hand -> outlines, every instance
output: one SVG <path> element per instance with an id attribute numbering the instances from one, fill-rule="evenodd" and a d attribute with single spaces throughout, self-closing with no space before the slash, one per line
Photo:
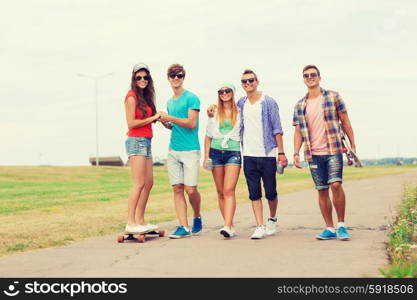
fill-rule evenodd
<path id="1" fill-rule="evenodd" d="M 209 106 L 207 110 L 207 116 L 210 118 L 214 117 L 215 109 L 216 111 L 217 107 L 215 104 L 213 104 Z"/>
<path id="2" fill-rule="evenodd" d="M 207 169 L 206 164 L 206 162 L 207 158 L 205 158 L 203 162 L 203 165 L 202 165 L 204 169 Z"/>
<path id="3" fill-rule="evenodd" d="M 161 122 L 161 123 L 164 127 L 168 129 L 172 129 L 172 126 L 170 122 L 165 121 L 160 118 L 159 117 L 158 121 Z"/>
<path id="4" fill-rule="evenodd" d="M 298 155 L 294 155 L 294 159 L 293 164 L 298 168 L 302 168 L 300 160 L 300 156 L 297 154 Z"/>
<path id="5" fill-rule="evenodd" d="M 153 117 L 155 122 L 156 121 L 160 118 L 160 114 L 158 111 Z"/>
<path id="6" fill-rule="evenodd" d="M 356 154 L 357 153 L 356 150 L 356 146 L 354 145 L 352 146 L 351 147 L 352 151 Z"/>
<path id="7" fill-rule="evenodd" d="M 160 120 L 163 122 L 170 122 L 170 117 L 167 113 L 163 112 L 159 112 L 160 116 Z"/>
<path id="8" fill-rule="evenodd" d="M 287 167 L 288 163 L 288 161 L 285 155 L 278 155 L 278 164 L 281 164 L 284 168 Z"/>

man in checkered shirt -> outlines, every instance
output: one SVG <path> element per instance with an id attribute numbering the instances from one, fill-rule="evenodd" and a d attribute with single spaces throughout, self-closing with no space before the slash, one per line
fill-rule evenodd
<path id="1" fill-rule="evenodd" d="M 294 141 L 294 165 L 301 169 L 299 150 L 304 142 L 304 158 L 308 163 L 313 180 L 318 191 L 319 206 L 327 228 L 315 237 L 320 240 L 338 239 L 343 240 L 349 240 L 350 236 L 345 226 L 345 194 L 342 185 L 343 161 L 343 149 L 340 132 L 342 123 L 348 137 L 353 151 L 356 152 L 353 130 L 348 115 L 345 104 L 337 92 L 320 88 L 320 70 L 314 65 L 309 65 L 303 68 L 303 76 L 308 92 L 295 106 L 293 120 L 293 126 L 295 126 Z M 338 221 L 337 226 L 337 231 L 335 230 L 332 216 L 332 201 L 336 212 Z M 333 198 L 330 202 L 329 187 L 332 191 Z"/>

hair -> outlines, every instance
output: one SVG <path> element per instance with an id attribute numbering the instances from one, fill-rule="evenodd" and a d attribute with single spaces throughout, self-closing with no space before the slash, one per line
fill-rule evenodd
<path id="1" fill-rule="evenodd" d="M 320 72 L 318 68 L 314 65 L 308 65 L 304 67 L 303 70 L 303 74 L 306 70 L 311 69 L 315 69 L 317 71 L 319 78 L 320 76 Z"/>
<path id="2" fill-rule="evenodd" d="M 255 72 L 249 69 L 245 69 L 242 74 L 243 75 L 249 74 L 253 74 L 255 77 L 256 81 L 258 81 L 258 80 L 257 76 Z"/>
<path id="3" fill-rule="evenodd" d="M 168 68 L 167 72 L 167 76 L 171 75 L 169 74 L 174 74 L 183 73 L 184 75 L 186 74 L 185 70 L 183 66 L 179 64 L 173 64 Z"/>
<path id="4" fill-rule="evenodd" d="M 225 112 L 223 102 L 220 98 L 220 95 L 218 95 L 217 112 L 217 118 L 221 126 L 224 126 Z M 234 127 L 238 115 L 238 111 L 237 106 L 235 102 L 234 92 L 232 90 L 232 100 L 231 98 L 232 104 L 232 114 L 231 123 L 232 127 Z"/>
<path id="5" fill-rule="evenodd" d="M 140 69 L 136 72 L 132 72 L 131 83 L 131 89 L 136 96 L 137 102 L 137 107 L 141 110 L 143 119 L 148 117 L 145 106 L 147 105 L 151 108 L 152 112 L 152 116 L 156 114 L 155 97 L 155 93 L 153 80 L 151 75 L 149 71 L 145 69 Z M 143 89 L 139 88 L 135 78 L 137 72 L 144 71 L 149 78 L 147 86 Z"/>

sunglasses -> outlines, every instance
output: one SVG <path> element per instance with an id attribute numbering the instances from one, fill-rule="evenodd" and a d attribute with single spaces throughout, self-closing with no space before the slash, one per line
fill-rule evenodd
<path id="1" fill-rule="evenodd" d="M 313 78 L 318 77 L 318 73 L 305 73 L 304 75 L 303 73 L 303 78 Z"/>
<path id="2" fill-rule="evenodd" d="M 249 82 L 250 83 L 252 83 L 257 80 L 254 78 L 250 78 L 248 79 L 242 79 L 241 82 L 243 84 L 245 84 Z"/>
<path id="3" fill-rule="evenodd" d="M 171 79 L 175 79 L 176 78 L 181 79 L 185 77 L 185 75 L 183 74 L 169 74 L 169 76 Z"/>
<path id="4" fill-rule="evenodd" d="M 228 94 L 232 92 L 232 89 L 229 88 L 227 89 L 218 90 L 218 95 Z"/>
<path id="5" fill-rule="evenodd" d="M 137 81 L 141 81 L 142 79 L 146 81 L 148 81 L 152 78 L 148 75 L 144 76 L 136 76 L 135 79 Z"/>

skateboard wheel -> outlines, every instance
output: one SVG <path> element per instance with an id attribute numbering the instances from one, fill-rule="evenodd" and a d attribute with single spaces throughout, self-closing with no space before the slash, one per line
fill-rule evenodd
<path id="1" fill-rule="evenodd" d="M 124 237 L 125 236 L 121 235 L 120 236 L 119 235 L 117 239 L 118 243 L 123 243 L 124 241 Z"/>
<path id="2" fill-rule="evenodd" d="M 164 229 L 163 231 L 162 229 L 161 231 L 159 231 L 158 235 L 160 236 L 158 237 L 163 237 L 165 233 Z"/>
<path id="3" fill-rule="evenodd" d="M 142 235 L 139 235 L 137 239 L 139 243 L 144 243 L 145 241 L 145 235 L 141 234 Z"/>
<path id="4" fill-rule="evenodd" d="M 349 160 L 347 163 L 350 167 L 353 163 L 353 162 Z"/>
<path id="5" fill-rule="evenodd" d="M 343 147 L 343 152 L 346 153 L 348 152 L 346 151 L 348 151 L 346 147 Z"/>

